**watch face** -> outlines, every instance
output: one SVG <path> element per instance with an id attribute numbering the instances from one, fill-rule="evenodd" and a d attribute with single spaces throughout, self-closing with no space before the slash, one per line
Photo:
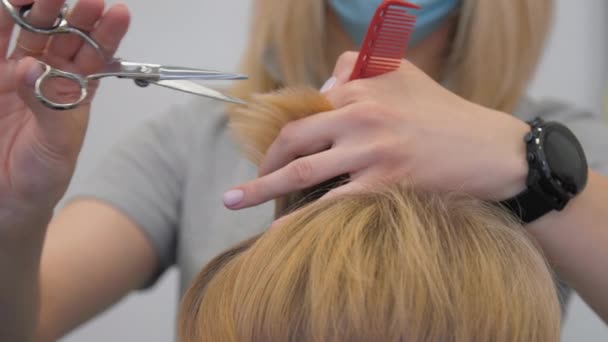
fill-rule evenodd
<path id="1" fill-rule="evenodd" d="M 564 127 L 556 124 L 555 126 L 547 127 L 545 131 L 545 137 L 543 147 L 547 162 L 551 171 L 552 176 L 558 179 L 562 183 L 562 187 L 567 191 L 574 194 L 578 193 L 584 187 L 587 180 L 587 164 L 584 153 L 577 139 L 569 130 Z"/>

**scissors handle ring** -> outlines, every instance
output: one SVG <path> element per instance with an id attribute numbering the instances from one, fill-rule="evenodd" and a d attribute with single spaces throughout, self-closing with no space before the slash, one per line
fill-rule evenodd
<path id="1" fill-rule="evenodd" d="M 57 110 L 67 110 L 75 108 L 85 100 L 88 94 L 88 79 L 76 74 L 55 69 L 45 63 L 41 62 L 45 69 L 42 75 L 37 80 L 35 84 L 35 97 L 44 104 L 50 108 Z M 52 100 L 45 96 L 41 88 L 44 81 L 52 79 L 53 78 L 64 78 L 78 83 L 80 91 L 80 96 L 76 101 L 64 103 L 59 103 Z"/>
<path id="2" fill-rule="evenodd" d="M 26 29 L 36 33 L 45 34 L 50 34 L 59 33 L 58 31 L 62 30 L 62 28 L 70 26 L 65 18 L 69 9 L 67 4 L 64 4 L 60 13 L 58 17 L 52 26 L 45 28 L 36 27 L 31 24 L 27 22 L 26 17 L 27 13 L 33 8 L 33 4 L 28 4 L 20 7 L 15 7 L 11 5 L 8 9 L 11 15 L 20 26 Z M 2 0 L 5 2 L 9 5 L 8 0 Z"/>
<path id="3" fill-rule="evenodd" d="M 27 13 L 32 9 L 33 4 L 30 4 L 19 7 L 15 7 L 7 0 L 1 0 L 5 8 L 14 21 L 21 27 L 31 32 L 46 35 L 50 35 L 68 33 L 76 34 L 86 41 L 86 43 L 92 46 L 105 61 L 107 58 L 103 48 L 91 37 L 85 32 L 70 25 L 66 18 L 69 10 L 69 4 L 64 4 L 60 13 L 52 26 L 45 28 L 37 27 L 27 22 L 26 17 Z"/>

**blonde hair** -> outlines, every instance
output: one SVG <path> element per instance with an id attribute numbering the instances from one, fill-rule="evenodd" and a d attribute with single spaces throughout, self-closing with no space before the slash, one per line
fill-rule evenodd
<path id="1" fill-rule="evenodd" d="M 552 275 L 542 255 L 522 227 L 503 211 L 489 204 L 460 194 L 418 192 L 404 185 L 379 186 L 373 190 L 305 204 L 279 224 L 261 235 L 244 242 L 213 259 L 198 276 L 183 298 L 179 319 L 179 337 L 182 342 L 217 341 L 507 341 L 558 341 L 560 333 L 560 307 Z M 316 90 L 297 89 L 253 97 L 253 104 L 240 110 L 232 119 L 232 126 L 250 159 L 257 162 L 284 124 L 328 104 Z"/>
<path id="2" fill-rule="evenodd" d="M 552 18 L 553 0 L 462 0 L 455 37 L 446 64 L 444 79 L 452 91 L 466 99 L 484 106 L 507 112 L 511 112 L 524 93 L 537 65 Z M 347 47 L 349 43 L 341 34 L 336 20 L 329 20 L 331 13 L 325 0 L 292 1 L 280 0 L 257 0 L 248 45 L 242 59 L 241 70 L 250 76 L 250 80 L 236 84 L 232 90 L 235 96 L 247 99 L 255 93 L 265 93 L 286 86 L 308 85 L 317 88 L 328 78 L 338 57 Z M 267 64 L 276 65 L 282 79 L 274 79 Z"/>

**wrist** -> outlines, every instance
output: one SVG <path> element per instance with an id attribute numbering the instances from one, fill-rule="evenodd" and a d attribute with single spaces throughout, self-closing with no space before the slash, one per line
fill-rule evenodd
<path id="1" fill-rule="evenodd" d="M 529 171 L 529 166 L 527 158 L 527 149 L 523 138 L 530 130 L 530 126 L 524 122 L 516 119 L 517 123 L 514 125 L 513 134 L 510 138 L 510 145 L 509 152 L 505 156 L 505 169 L 506 173 L 504 177 L 504 185 L 496 196 L 498 200 L 503 200 L 514 197 L 526 189 L 526 181 Z"/>
<path id="2" fill-rule="evenodd" d="M 11 243 L 25 239 L 29 239 L 34 235 L 44 234 L 49 223 L 53 215 L 53 207 L 48 208 L 13 205 L 11 206 L 0 206 L 0 244 L 5 243 Z"/>

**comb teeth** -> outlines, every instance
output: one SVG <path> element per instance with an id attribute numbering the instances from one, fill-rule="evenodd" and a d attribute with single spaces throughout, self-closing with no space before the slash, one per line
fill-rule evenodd
<path id="1" fill-rule="evenodd" d="M 399 0 L 385 0 L 378 8 L 370 24 L 350 80 L 377 76 L 398 69 L 406 50 L 411 33 L 415 26 L 416 20 L 416 16 L 407 12 L 407 9 L 418 9 L 419 7 L 410 3 Z"/>

